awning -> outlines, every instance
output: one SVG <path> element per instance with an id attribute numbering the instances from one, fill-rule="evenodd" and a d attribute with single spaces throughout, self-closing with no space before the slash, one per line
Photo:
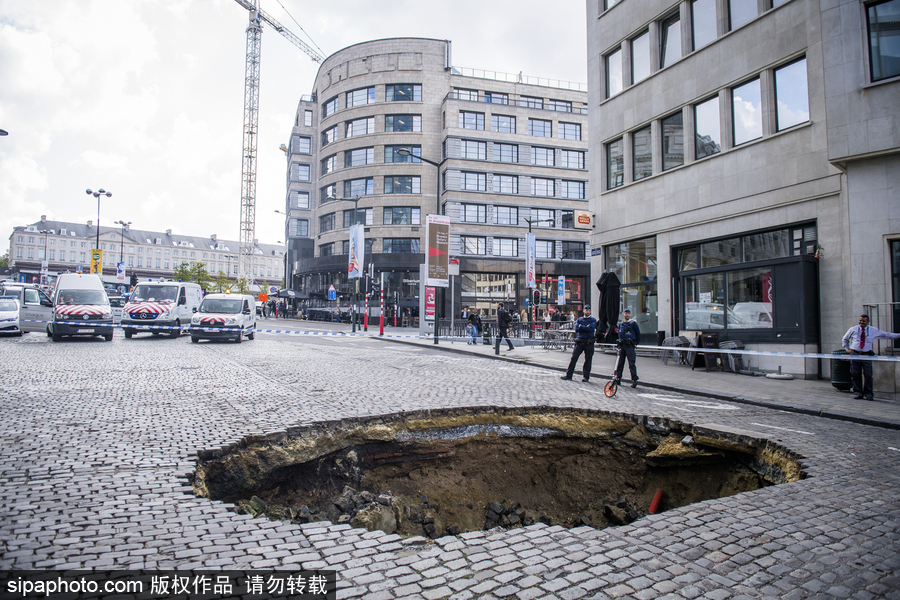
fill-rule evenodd
<path id="1" fill-rule="evenodd" d="M 419 300 L 414 298 L 405 298 L 399 302 L 399 308 L 419 308 Z"/>
<path id="2" fill-rule="evenodd" d="M 295 291 L 290 289 L 283 289 L 278 291 L 277 297 L 282 298 L 286 298 L 304 300 L 310 299 L 308 295 L 304 293 Z"/>

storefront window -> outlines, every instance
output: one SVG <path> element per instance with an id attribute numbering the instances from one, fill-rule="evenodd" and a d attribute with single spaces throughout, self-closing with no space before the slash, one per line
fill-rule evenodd
<path id="1" fill-rule="evenodd" d="M 616 274 L 620 283 L 620 308 L 629 307 L 642 332 L 654 332 L 658 330 L 657 262 L 656 238 L 654 237 L 606 247 L 606 266 L 608 271 Z"/>
<path id="2" fill-rule="evenodd" d="M 731 312 L 736 318 L 735 327 L 742 328 L 773 328 L 772 307 L 773 297 L 772 268 L 764 268 L 741 270 L 727 273 L 727 279 L 728 287 L 727 291 L 728 305 Z M 733 326 L 729 320 L 729 327 Z"/>

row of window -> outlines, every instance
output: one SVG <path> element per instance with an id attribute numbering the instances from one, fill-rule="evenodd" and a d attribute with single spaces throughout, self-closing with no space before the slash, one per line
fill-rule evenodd
<path id="1" fill-rule="evenodd" d="M 774 83 L 774 97 L 775 131 L 781 131 L 809 121 L 809 107 L 806 58 L 788 64 L 757 75 L 752 79 L 730 89 L 730 119 L 732 123 L 731 142 L 734 147 L 764 136 L 762 116 L 764 112 L 762 86 L 763 78 Z M 663 171 L 685 164 L 684 114 L 693 119 L 694 161 L 722 151 L 720 93 L 703 101 L 660 119 L 656 122 L 629 133 L 632 164 L 632 181 L 637 181 L 653 174 L 652 159 L 654 150 L 652 142 L 654 126 L 659 128 L 661 143 L 661 167 Z M 626 136 L 606 144 L 607 190 L 625 184 L 625 166 Z"/>
<path id="2" fill-rule="evenodd" d="M 629 37 L 620 47 L 604 56 L 604 63 L 606 74 L 606 98 L 612 97 L 621 92 L 626 85 L 634 85 L 659 70 L 669 66 L 691 52 L 699 49 L 716 40 L 719 36 L 716 0 L 689 0 L 682 3 L 672 12 L 655 22 L 651 28 L 645 29 Z M 736 29 L 758 16 L 759 6 L 757 0 L 726 0 L 727 20 L 727 32 Z M 689 19 L 690 39 L 682 40 L 681 18 Z M 788 0 L 772 0 L 772 9 Z M 630 56 L 630 64 L 625 58 L 625 44 L 627 44 Z M 651 58 L 654 54 L 660 58 L 655 65 Z M 607 0 L 609 9 L 617 0 Z"/>
<path id="3" fill-rule="evenodd" d="M 405 101 L 422 101 L 422 86 L 418 84 L 389 84 L 385 86 L 384 102 Z M 348 108 L 376 103 L 376 86 L 369 86 L 344 93 L 345 100 L 344 107 Z M 322 113 L 324 119 L 339 111 L 339 101 L 340 95 L 331 98 L 322 105 Z M 307 126 L 311 126 L 311 118 Z"/>
<path id="4" fill-rule="evenodd" d="M 488 173 L 463 171 L 458 173 L 458 191 L 490 192 L 500 194 L 520 194 L 519 176 L 496 173 L 492 174 L 490 190 L 488 188 Z M 530 176 L 530 195 L 542 197 L 555 197 L 575 199 L 586 199 L 586 181 L 560 180 Z M 448 170 L 442 173 L 443 179 L 443 190 L 448 191 Z"/>
<path id="5" fill-rule="evenodd" d="M 382 253 L 421 253 L 420 238 L 382 238 Z M 480 236 L 460 236 L 459 254 L 464 255 L 488 255 L 488 238 Z M 519 238 L 502 238 L 494 237 L 491 256 L 506 257 L 515 257 L 524 256 L 520 251 Z M 562 253 L 560 257 L 566 260 L 585 260 L 586 254 L 586 246 L 584 242 L 562 242 Z M 535 258 L 540 259 L 556 259 L 556 242 L 551 240 L 536 240 L 535 247 Z M 341 255 L 349 255 L 349 240 L 319 245 L 319 256 L 323 257 L 335 255 L 339 249 Z M 373 253 L 374 239 L 365 239 L 365 254 Z"/>
<path id="6" fill-rule="evenodd" d="M 485 130 L 485 113 L 465 111 L 459 111 L 458 118 L 458 127 L 462 129 L 479 130 Z M 503 133 L 516 133 L 516 117 L 507 115 L 492 114 L 490 117 L 491 131 Z M 529 118 L 528 123 L 527 134 L 536 137 L 553 137 L 553 120 Z M 558 122 L 557 129 L 557 137 L 561 139 L 578 141 L 582 140 L 582 124 L 574 123 Z"/>
<path id="7" fill-rule="evenodd" d="M 574 108 L 572 101 L 549 99 L 545 102 L 543 98 L 521 95 L 516 99 L 510 100 L 510 94 L 487 91 L 481 92 L 471 89 L 455 88 L 448 97 L 453 99 L 494 104 L 510 105 L 536 109 L 546 109 L 552 111 L 587 114 L 587 107 Z"/>
<path id="8" fill-rule="evenodd" d="M 387 133 L 396 132 L 422 132 L 421 115 L 414 115 L 404 114 L 402 115 L 385 115 L 383 131 Z M 344 139 L 375 133 L 375 117 L 364 117 L 343 123 Z M 327 146 L 337 140 L 339 125 L 335 125 L 322 132 L 322 147 Z"/>

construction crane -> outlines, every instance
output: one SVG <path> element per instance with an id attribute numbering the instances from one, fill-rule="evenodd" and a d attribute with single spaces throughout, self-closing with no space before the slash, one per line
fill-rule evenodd
<path id="1" fill-rule="evenodd" d="M 257 146 L 262 22 L 267 23 L 283 36 L 306 53 L 314 61 L 319 63 L 325 60 L 322 56 L 262 10 L 259 6 L 259 0 L 234 0 L 249 12 L 249 24 L 247 29 L 244 107 L 240 235 L 240 242 L 238 268 L 238 277 L 247 282 L 252 282 L 252 258 L 254 251 L 256 199 Z"/>

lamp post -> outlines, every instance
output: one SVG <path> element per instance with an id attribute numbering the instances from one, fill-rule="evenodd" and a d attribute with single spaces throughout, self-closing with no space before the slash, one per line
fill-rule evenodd
<path id="1" fill-rule="evenodd" d="M 92 195 L 97 198 L 98 204 L 97 230 L 96 237 L 96 242 L 95 249 L 99 249 L 100 218 L 100 197 L 104 195 L 108 197 L 112 197 L 112 193 L 101 188 L 95 192 L 90 189 L 85 190 L 87 195 Z"/>
<path id="2" fill-rule="evenodd" d="M 128 226 L 132 225 L 132 222 L 125 222 L 124 220 L 120 220 L 115 222 L 115 224 L 121 225 L 120 253 L 120 263 L 124 262 L 124 232 Z"/>
<path id="3" fill-rule="evenodd" d="M 289 273 L 288 264 L 288 229 L 286 226 L 285 233 L 286 240 L 285 241 L 284 261 L 283 269 L 284 267 L 283 286 L 286 289 L 293 289 L 291 278 L 288 274 Z M 273 212 L 285 216 L 286 220 L 290 219 L 290 215 L 277 209 Z M 283 150 L 284 146 L 282 146 Z"/>
<path id="4" fill-rule="evenodd" d="M 358 304 L 359 282 L 358 276 L 355 280 L 355 285 L 352 304 L 351 317 L 352 326 L 350 331 L 354 334 L 357 330 L 357 312 Z M 345 201 L 354 203 L 354 210 L 353 225 L 359 225 L 358 212 L 358 202 L 361 196 L 357 196 L 350 198 L 341 198 L 327 197 L 325 201 Z M 359 266 L 362 270 L 362 265 Z"/>
<path id="5" fill-rule="evenodd" d="M 401 148 L 394 151 L 398 154 L 423 161 L 436 167 L 436 214 L 442 214 L 440 203 L 440 168 L 448 159 L 444 158 L 439 163 L 414 154 L 407 148 Z M 440 298 L 437 302 L 435 308 L 434 346 L 439 344 L 439 307 L 443 309 L 444 295 L 444 288 L 439 288 L 438 293 Z"/>
<path id="6" fill-rule="evenodd" d="M 44 260 L 47 264 L 49 270 L 49 258 L 48 241 L 48 237 L 50 230 L 41 229 L 38 233 L 44 234 Z M 41 285 L 47 285 L 47 282 L 45 278 L 45 270 L 42 263 L 41 276 Z"/>
<path id="7" fill-rule="evenodd" d="M 231 272 L 231 267 L 230 267 L 232 259 L 237 258 L 235 255 L 229 254 L 224 255 L 224 256 L 226 260 L 227 261 L 226 266 L 228 272 L 227 275 L 230 282 Z"/>

